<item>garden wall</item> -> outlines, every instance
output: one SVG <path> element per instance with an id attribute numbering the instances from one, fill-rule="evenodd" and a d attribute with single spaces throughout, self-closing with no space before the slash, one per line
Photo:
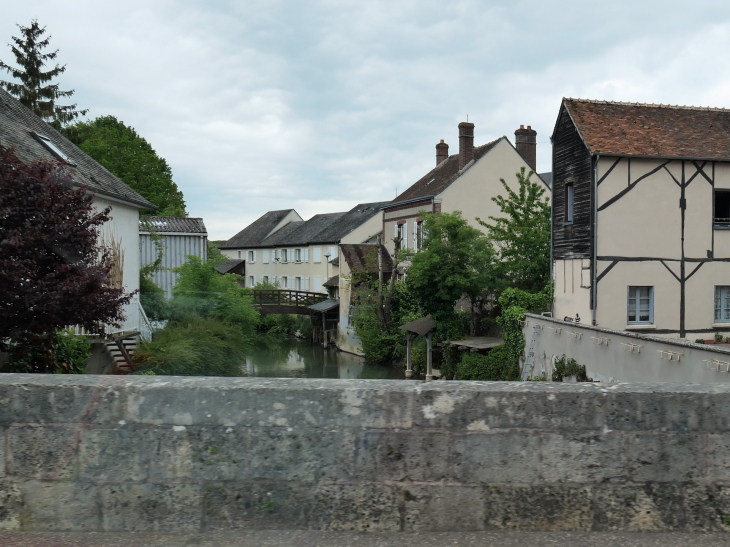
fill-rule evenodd
<path id="1" fill-rule="evenodd" d="M 514 529 L 531 530 L 730 530 L 730 385 L 504 383 L 279 379 L 5 375 L 0 375 L 0 521 L 5 529 L 200 532 L 241 528 L 337 529 L 383 531 Z"/>

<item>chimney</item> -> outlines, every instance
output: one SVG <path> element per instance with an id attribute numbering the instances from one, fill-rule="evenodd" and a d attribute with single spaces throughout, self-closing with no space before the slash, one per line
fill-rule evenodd
<path id="1" fill-rule="evenodd" d="M 524 125 L 520 125 L 519 129 L 515 131 L 515 144 L 518 152 L 533 171 L 536 171 L 536 131 L 532 129 L 529 124 L 525 130 Z"/>
<path id="2" fill-rule="evenodd" d="M 474 123 L 462 122 L 458 125 L 459 131 L 459 170 L 461 170 L 473 159 Z"/>
<path id="3" fill-rule="evenodd" d="M 440 142 L 436 146 L 436 165 L 438 165 L 447 159 L 449 155 L 448 152 L 449 147 L 442 138 Z"/>

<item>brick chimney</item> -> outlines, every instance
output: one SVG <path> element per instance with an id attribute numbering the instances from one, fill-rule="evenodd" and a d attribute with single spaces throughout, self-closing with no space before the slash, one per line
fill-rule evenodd
<path id="1" fill-rule="evenodd" d="M 445 143 L 442 138 L 440 142 L 436 146 L 436 165 L 438 165 L 447 159 L 449 155 L 448 153 L 449 145 Z"/>
<path id="2" fill-rule="evenodd" d="M 461 170 L 473 159 L 474 123 L 462 122 L 458 125 L 459 131 L 459 170 Z"/>
<path id="3" fill-rule="evenodd" d="M 519 129 L 515 131 L 515 146 L 517 150 L 531 169 L 536 172 L 536 131 L 532 129 L 529 124 L 525 130 L 524 125 L 520 125 Z"/>

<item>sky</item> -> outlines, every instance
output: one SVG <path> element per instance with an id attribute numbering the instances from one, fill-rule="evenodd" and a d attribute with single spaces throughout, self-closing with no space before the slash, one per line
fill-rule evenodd
<path id="1" fill-rule="evenodd" d="M 203 218 L 211 240 L 226 240 L 269 210 L 294 208 L 305 220 L 315 214 L 348 210 L 359 203 L 390 200 L 435 166 L 435 146 L 442 138 L 458 153 L 457 124 L 467 119 L 475 124 L 475 146 L 505 135 L 512 141 L 520 123 L 537 130 L 537 172 L 551 171 L 550 138 L 562 97 L 720 107 L 730 108 L 730 2 L 724 1 L 543 1 L 406 0 L 192 1 L 4 0 L 0 20 L 0 60 L 15 64 L 7 42 L 34 18 L 47 27 L 66 72 L 58 79 L 62 89 L 74 89 L 79 108 L 89 108 L 88 118 L 112 114 L 137 130 L 169 164 L 186 200 L 189 216 Z"/>

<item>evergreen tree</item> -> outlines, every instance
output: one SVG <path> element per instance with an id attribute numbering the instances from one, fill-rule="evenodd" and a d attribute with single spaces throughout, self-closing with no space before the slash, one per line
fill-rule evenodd
<path id="1" fill-rule="evenodd" d="M 76 110 L 76 104 L 62 106 L 55 103 L 58 99 L 71 97 L 75 90 L 61 91 L 58 84 L 50 81 L 66 71 L 66 66 L 57 64 L 49 70 L 43 70 L 47 63 L 57 58 L 58 50 L 47 53 L 42 52 L 49 44 L 51 36 L 45 37 L 46 27 L 40 27 L 37 20 L 33 20 L 28 28 L 18 24 L 22 37 L 12 37 L 14 44 L 10 44 L 11 50 L 15 57 L 18 67 L 13 67 L 0 60 L 0 67 L 21 83 L 0 80 L 0 85 L 41 118 L 58 130 L 81 115 L 85 115 L 88 110 Z"/>
<path id="2" fill-rule="evenodd" d="M 172 171 L 165 159 L 158 156 L 152 146 L 134 130 L 112 116 L 101 116 L 90 122 L 79 122 L 66 128 L 64 132 L 69 139 L 121 180 L 159 208 L 155 211 L 142 211 L 142 214 L 152 214 L 160 216 L 187 216 L 183 194 L 173 180 Z"/>

